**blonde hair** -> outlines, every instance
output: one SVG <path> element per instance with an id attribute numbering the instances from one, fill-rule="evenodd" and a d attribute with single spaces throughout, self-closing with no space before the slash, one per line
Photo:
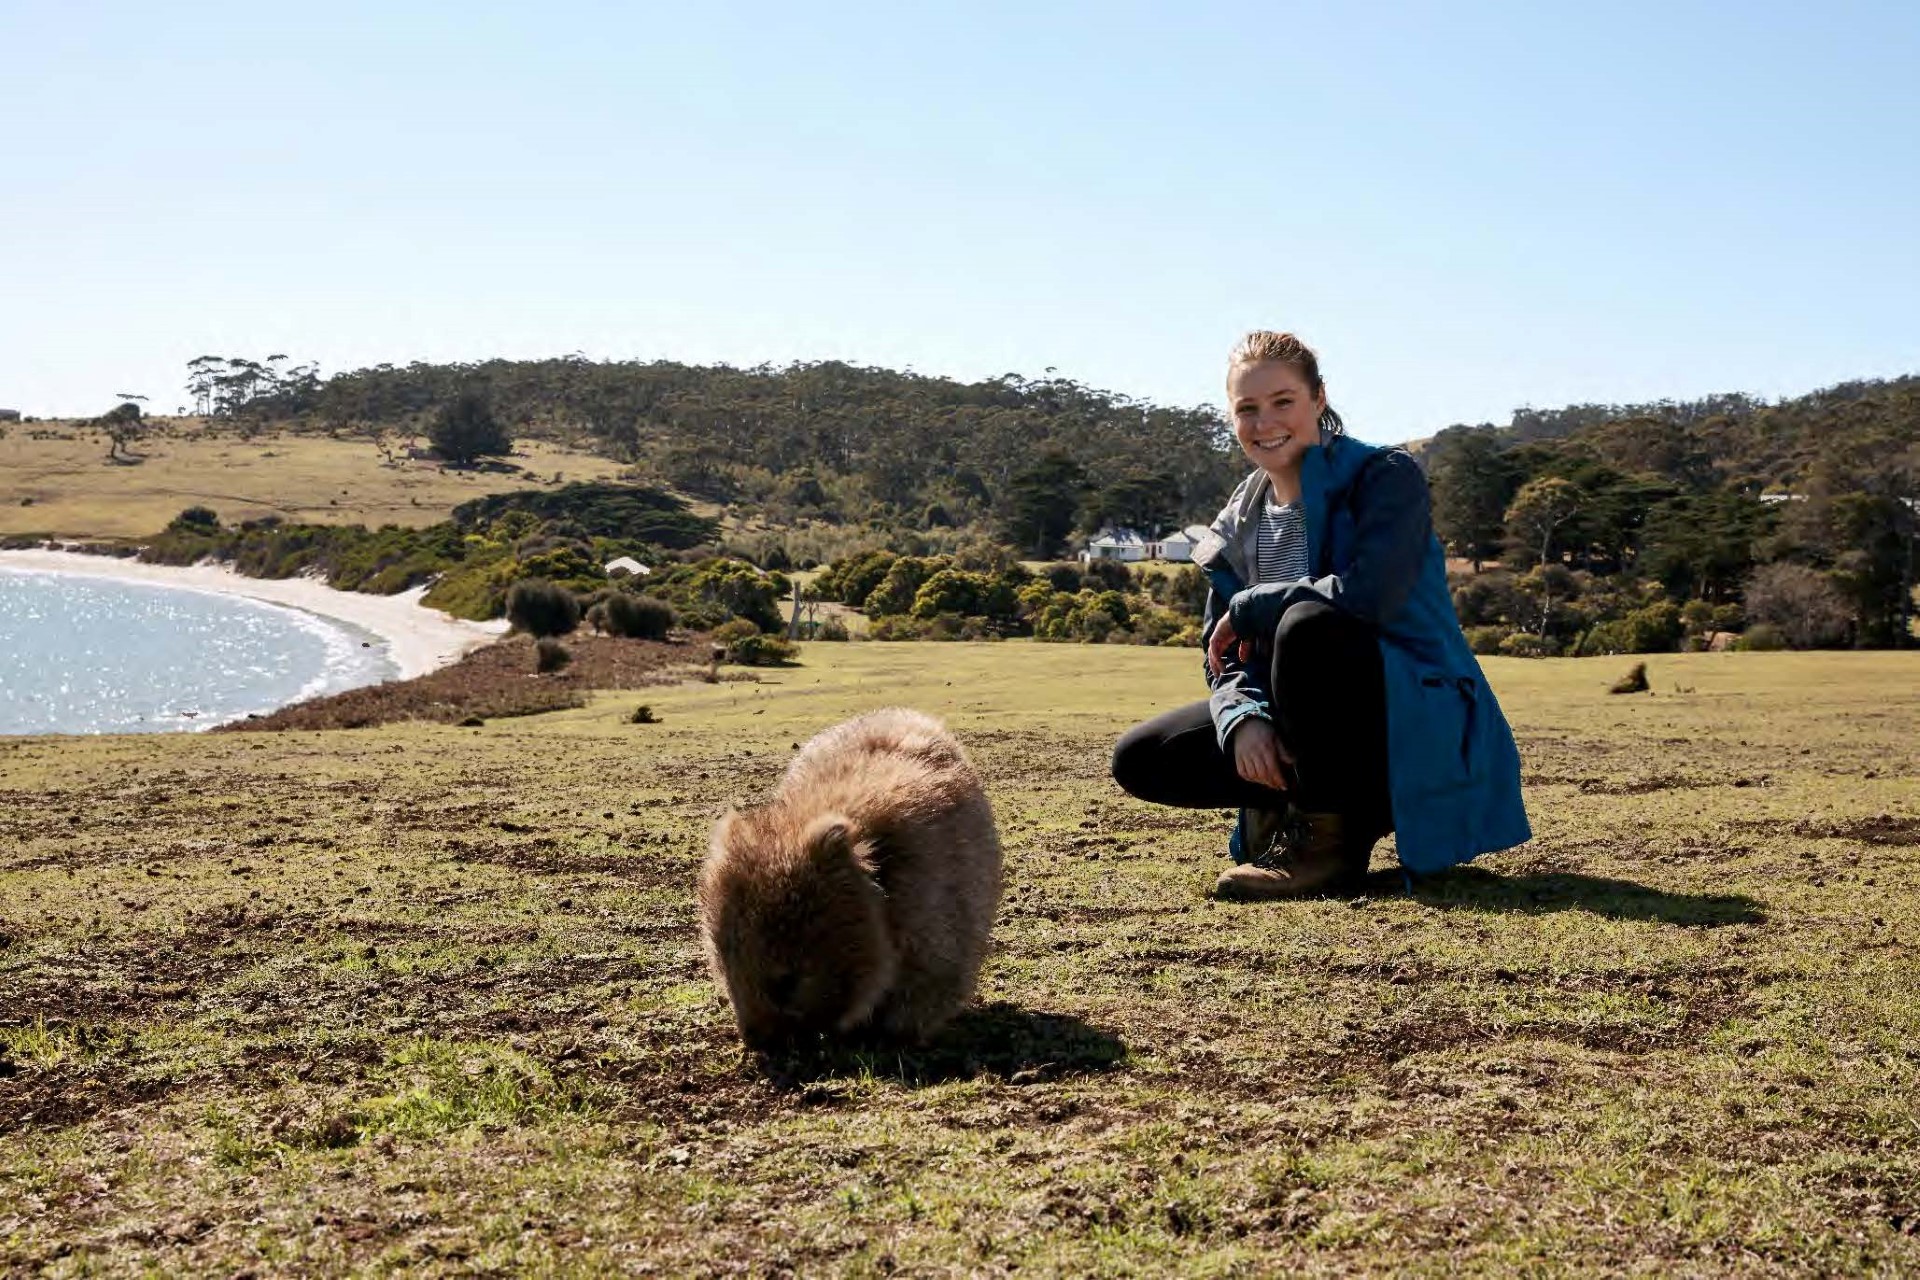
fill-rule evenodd
<path id="1" fill-rule="evenodd" d="M 1235 369 L 1256 363 L 1275 362 L 1287 365 L 1297 371 L 1314 395 L 1324 397 L 1325 388 L 1316 353 L 1294 334 L 1265 330 L 1257 330 L 1248 333 L 1237 343 L 1230 354 L 1228 366 L 1229 374 Z M 1322 435 L 1344 435 L 1344 421 L 1329 404 L 1323 411 L 1318 422 Z"/>

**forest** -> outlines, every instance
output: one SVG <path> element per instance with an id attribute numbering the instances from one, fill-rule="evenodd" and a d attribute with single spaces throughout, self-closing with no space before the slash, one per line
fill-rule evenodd
<path id="1" fill-rule="evenodd" d="M 1212 407 L 1167 408 L 1055 377 L 1000 376 L 975 383 L 833 362 L 747 368 L 568 358 L 363 368 L 321 378 L 313 366 L 209 355 L 188 366 L 194 408 L 248 429 L 316 429 L 390 442 L 428 431 L 453 405 L 481 406 L 511 433 L 570 440 L 628 463 L 631 482 L 717 505 L 728 531 L 697 547 L 686 528 L 663 540 L 637 530 L 628 539 L 677 546 L 681 557 L 732 555 L 771 571 L 832 566 L 827 595 L 863 607 L 853 590 L 880 551 L 926 569 L 923 579 L 972 561 L 1055 561 L 1103 525 L 1158 529 L 1210 519 L 1246 467 L 1223 416 Z M 1853 381 L 1775 402 L 1735 393 L 1688 401 L 1515 410 L 1507 424 L 1454 425 L 1413 446 L 1431 475 L 1435 529 L 1454 558 L 1454 603 L 1478 651 L 1529 656 L 1655 651 L 1691 647 L 1896 647 L 1912 645 L 1920 507 L 1920 377 Z M 941 578 L 953 610 L 897 599 L 882 636 L 1037 633 L 1050 638 L 1190 643 L 1191 582 L 1169 591 L 1136 574 L 1130 582 L 1087 583 L 1077 605 L 1035 594 L 1016 608 L 1017 582 L 994 591 Z"/>

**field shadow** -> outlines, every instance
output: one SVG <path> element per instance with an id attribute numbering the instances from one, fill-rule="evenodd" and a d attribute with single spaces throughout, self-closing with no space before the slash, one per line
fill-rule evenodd
<path id="1" fill-rule="evenodd" d="M 1094 1074 L 1118 1067 L 1129 1056 L 1126 1044 L 1118 1038 L 1073 1016 L 1030 1011 L 1006 1001 L 964 1010 L 927 1044 L 909 1047 L 878 1042 L 822 1043 L 763 1056 L 760 1063 L 776 1087 L 801 1088 L 833 1077 L 871 1075 L 916 1087 L 985 1076 L 1023 1084 Z"/>
<path id="2" fill-rule="evenodd" d="M 1741 894 L 1697 895 L 1664 891 L 1627 880 L 1561 872 L 1541 874 L 1503 875 L 1472 866 L 1452 869 L 1418 883 L 1413 893 L 1418 900 L 1440 908 L 1533 914 L 1580 909 L 1613 919 L 1650 921 L 1708 928 L 1762 922 L 1766 918 L 1759 902 Z"/>

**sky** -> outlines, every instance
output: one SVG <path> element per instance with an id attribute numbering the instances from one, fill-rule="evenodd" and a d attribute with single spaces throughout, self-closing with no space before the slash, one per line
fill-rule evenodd
<path id="1" fill-rule="evenodd" d="M 286 354 L 331 372 L 377 363 L 566 355 L 747 365 L 830 358 L 962 378 L 1055 374 L 1166 405 L 1220 404 L 1226 351 L 1249 328 L 1293 329 L 1319 350 L 1333 401 L 1358 437 L 1390 442 L 1536 407 L 1743 392 L 1772 397 L 1920 369 L 1920 5 L 1887 3 L 1128 3 L 819 4 L 201 4 L 0 2 L 0 405 L 43 416 L 99 414 L 129 391 L 173 410 L 193 356 Z"/>

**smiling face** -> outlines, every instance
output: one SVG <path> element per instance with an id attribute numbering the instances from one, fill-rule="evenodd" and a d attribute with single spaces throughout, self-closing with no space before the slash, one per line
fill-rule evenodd
<path id="1" fill-rule="evenodd" d="M 1326 406 L 1324 387 L 1317 394 L 1310 389 L 1302 372 L 1291 364 L 1275 361 L 1260 361 L 1232 366 L 1228 379 L 1229 406 L 1237 438 L 1249 460 L 1268 473 L 1296 473 L 1306 450 L 1322 442 L 1318 422 Z"/>

